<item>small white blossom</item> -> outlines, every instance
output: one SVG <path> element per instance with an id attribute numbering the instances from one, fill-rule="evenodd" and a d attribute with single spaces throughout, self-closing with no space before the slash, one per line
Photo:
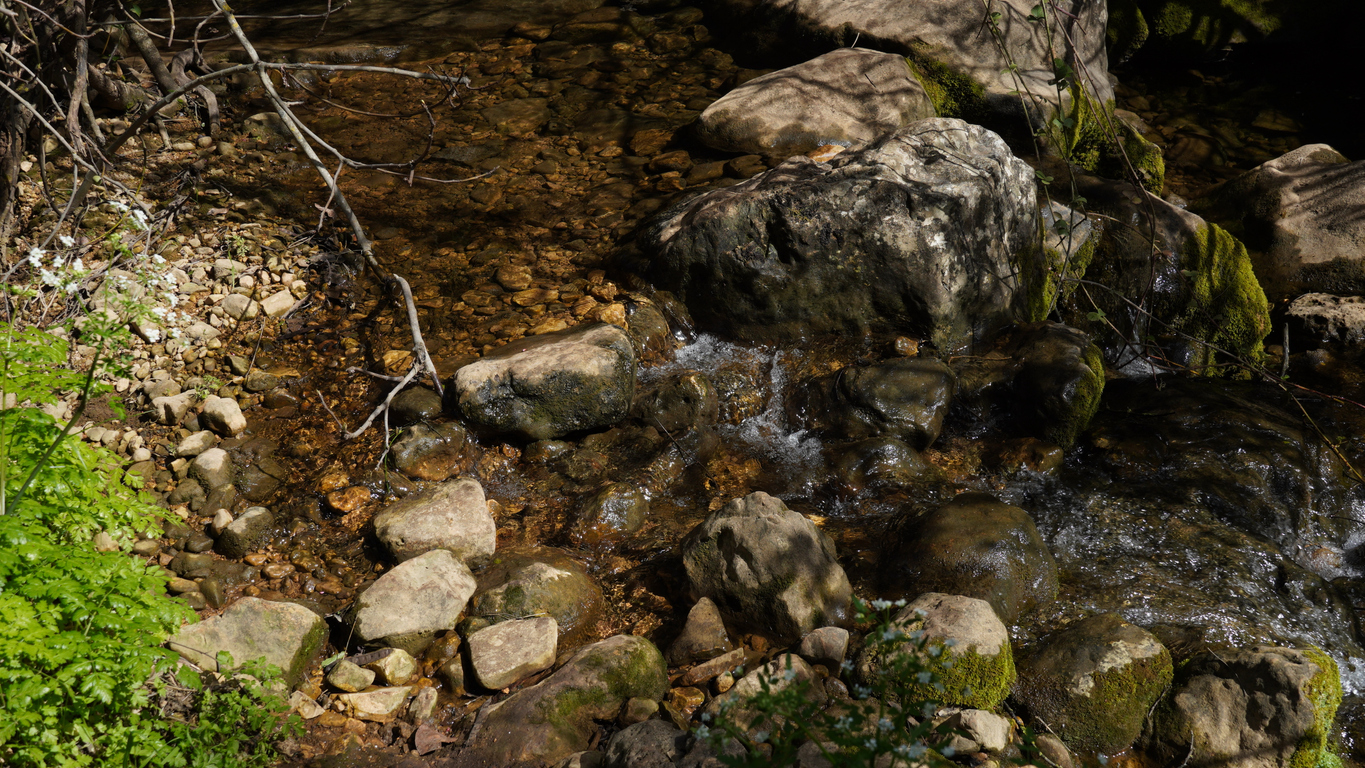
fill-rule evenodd
<path id="1" fill-rule="evenodd" d="M 64 289 L 67 294 L 74 294 L 79 288 L 78 283 L 74 282 L 68 282 L 64 288 Z"/>
<path id="2" fill-rule="evenodd" d="M 75 239 L 68 235 L 60 235 L 58 238 L 62 245 L 67 248 L 72 248 L 75 244 Z"/>
<path id="3" fill-rule="evenodd" d="M 761 743 L 766 742 L 769 737 L 769 732 L 765 731 L 757 731 L 754 735 L 754 741 Z"/>
<path id="4" fill-rule="evenodd" d="M 153 253 L 150 258 L 152 262 L 159 265 L 165 263 L 165 259 L 161 255 L 157 253 Z"/>
<path id="5" fill-rule="evenodd" d="M 44 284 L 53 287 L 60 285 L 61 281 L 60 277 L 54 273 L 44 268 L 39 275 Z"/>
<path id="6" fill-rule="evenodd" d="M 71 269 L 75 272 L 79 273 L 85 271 L 85 268 L 83 264 L 83 260 L 79 257 L 74 259 L 71 265 Z"/>
<path id="7" fill-rule="evenodd" d="M 35 246 L 29 251 L 28 260 L 32 267 L 37 268 L 41 266 L 41 259 L 45 252 L 41 249 Z"/>

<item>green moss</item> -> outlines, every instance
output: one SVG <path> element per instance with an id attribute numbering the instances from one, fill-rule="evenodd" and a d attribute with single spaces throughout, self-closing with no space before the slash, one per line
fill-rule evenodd
<path id="1" fill-rule="evenodd" d="M 1282 5 L 1268 0 L 1139 0 L 1148 19 L 1151 36 L 1170 43 L 1205 51 L 1219 48 L 1231 42 L 1262 37 L 1278 29 L 1283 21 L 1273 6 Z"/>
<path id="2" fill-rule="evenodd" d="M 1024 319 L 1028 322 L 1039 322 L 1047 319 L 1053 308 L 1076 290 L 1077 284 L 1074 280 L 1084 277 L 1094 258 L 1099 237 L 1097 233 L 1092 233 L 1075 251 L 1069 261 L 1062 252 L 1053 248 L 1035 248 L 1024 252 L 1017 260 L 1021 273 L 1028 276 L 1025 298 Z M 1064 274 L 1066 279 L 1058 279 Z"/>
<path id="3" fill-rule="evenodd" d="M 1191 367 L 1212 374 L 1217 355 L 1212 346 L 1253 362 L 1259 362 L 1263 356 L 1263 340 L 1270 329 L 1268 303 L 1254 273 L 1246 249 L 1238 240 L 1216 225 L 1210 223 L 1189 242 L 1181 256 L 1182 271 L 1187 281 L 1186 301 L 1183 308 L 1171 323 L 1173 327 L 1205 343 L 1191 361 Z"/>
<path id="4" fill-rule="evenodd" d="M 1011 648 L 1006 644 L 997 655 L 981 655 L 973 647 L 960 651 L 955 648 L 950 650 L 940 645 L 944 650 L 936 657 L 924 656 L 925 668 L 936 676 L 938 685 L 921 683 L 917 680 L 903 681 L 903 695 L 910 700 L 936 701 L 940 704 L 987 710 L 994 710 L 1005 700 L 1017 676 Z"/>
<path id="5" fill-rule="evenodd" d="M 1107 30 L 1107 49 L 1111 64 L 1122 63 L 1132 56 L 1147 41 L 1150 31 L 1146 18 L 1141 9 L 1134 0 L 1111 0 L 1108 8 L 1109 14 Z"/>
<path id="6" fill-rule="evenodd" d="M 925 56 L 912 56 L 906 60 L 913 74 L 924 88 L 939 117 L 952 117 L 979 123 L 987 113 L 984 85 L 964 74 L 954 71 L 944 64 Z"/>
<path id="7" fill-rule="evenodd" d="M 1071 125 L 1063 131 L 1061 146 L 1063 156 L 1074 165 L 1109 178 L 1129 178 L 1131 168 L 1136 172 L 1143 187 L 1159 196 L 1164 186 L 1164 161 L 1160 148 L 1148 141 L 1132 126 L 1115 115 L 1113 102 L 1100 103 L 1079 86 L 1073 84 L 1070 89 L 1071 107 L 1068 116 Z"/>
<path id="8" fill-rule="evenodd" d="M 1084 351 L 1083 358 L 1090 373 L 1077 384 L 1071 412 L 1050 424 L 1045 434 L 1045 438 L 1064 449 L 1071 447 L 1097 411 L 1105 383 L 1104 363 L 1102 354 L 1098 346 L 1092 343 Z"/>
<path id="9" fill-rule="evenodd" d="M 1328 655 L 1314 646 L 1303 651 L 1304 655 L 1318 667 L 1319 671 L 1307 684 L 1305 691 L 1314 708 L 1315 723 L 1302 738 L 1290 760 L 1290 768 L 1318 768 L 1330 764 L 1332 760 L 1341 761 L 1327 748 L 1327 742 L 1337 710 L 1342 700 L 1343 692 L 1337 665 Z"/>

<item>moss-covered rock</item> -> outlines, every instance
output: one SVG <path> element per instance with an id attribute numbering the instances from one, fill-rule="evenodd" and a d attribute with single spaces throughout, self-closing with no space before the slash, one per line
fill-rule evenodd
<path id="1" fill-rule="evenodd" d="M 1336 663 L 1320 650 L 1259 646 L 1248 649 L 1200 653 L 1178 668 L 1170 695 L 1156 708 L 1147 748 L 1157 759 L 1173 764 L 1187 759 L 1190 765 L 1220 764 L 1236 768 L 1311 768 L 1333 761 L 1326 744 L 1343 693 Z"/>
<path id="2" fill-rule="evenodd" d="M 1292 0 L 1137 0 L 1150 29 L 1150 40 L 1178 50 L 1207 52 L 1235 43 L 1262 38 L 1278 29 L 1283 24 L 1285 11 L 1292 8 Z"/>
<path id="3" fill-rule="evenodd" d="M 620 635 L 583 647 L 557 671 L 542 682 L 488 706 L 479 726 L 469 736 L 471 765 L 481 759 L 492 765 L 555 765 L 573 753 L 587 749 L 598 727 L 596 722 L 613 720 L 627 699 L 640 698 L 658 701 L 668 689 L 667 667 L 660 651 L 645 638 Z"/>
<path id="4" fill-rule="evenodd" d="M 1078 621 L 1039 641 L 1019 665 L 1019 681 L 1014 694 L 1032 716 L 1049 725 L 1072 750 L 1113 754 L 1127 748 L 1139 735 L 1148 712 L 1170 683 L 1173 672 L 1170 654 L 1154 636 L 1112 614 L 1103 614 Z"/>
<path id="5" fill-rule="evenodd" d="M 940 704 L 990 710 L 998 707 L 1008 694 L 1016 678 L 1015 664 L 1007 630 L 987 601 L 963 596 L 928 593 L 917 598 L 894 617 L 892 623 L 909 636 L 900 648 L 889 653 L 916 653 L 925 670 L 932 674 L 934 680 L 925 682 L 918 678 L 894 681 L 902 700 L 936 702 Z M 859 656 L 857 670 L 864 680 L 871 680 L 884 666 L 883 654 L 869 647 Z M 918 650 L 922 640 L 924 651 Z"/>
<path id="6" fill-rule="evenodd" d="M 604 598 L 601 589 L 583 565 L 563 551 L 547 547 L 505 549 L 489 566 L 479 573 L 477 590 L 469 601 L 467 617 L 460 625 L 466 636 L 483 627 L 502 621 L 542 615 L 556 619 L 561 644 L 581 643 L 604 610 Z"/>
<path id="7" fill-rule="evenodd" d="M 1172 327 L 1205 342 L 1189 362 L 1192 367 L 1203 372 L 1212 372 L 1218 356 L 1215 348 L 1232 351 L 1253 361 L 1259 361 L 1263 354 L 1263 340 L 1270 330 L 1268 303 L 1253 271 L 1245 246 L 1216 224 L 1208 224 L 1186 243 L 1181 255 L 1182 273 L 1189 282 L 1185 307 L 1173 318 Z"/>

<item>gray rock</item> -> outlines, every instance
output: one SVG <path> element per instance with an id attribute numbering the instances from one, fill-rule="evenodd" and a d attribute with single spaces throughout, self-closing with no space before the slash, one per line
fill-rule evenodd
<path id="1" fill-rule="evenodd" d="M 436 425 L 417 423 L 403 431 L 390 448 L 394 466 L 398 471 L 414 479 L 440 482 L 467 469 L 472 459 L 467 431 L 457 422 Z"/>
<path id="2" fill-rule="evenodd" d="M 1273 302 L 1304 293 L 1365 294 L 1365 221 L 1357 214 L 1365 202 L 1365 161 L 1351 162 L 1327 144 L 1309 144 L 1267 162 L 1215 188 L 1206 199 L 1197 201 L 1192 207 L 1203 216 L 1223 224 L 1246 244 L 1262 287 Z"/>
<path id="3" fill-rule="evenodd" d="M 235 320 L 254 319 L 259 313 L 260 305 L 247 296 L 240 294 L 231 294 L 223 299 L 220 305 L 228 316 Z"/>
<path id="4" fill-rule="evenodd" d="M 281 379 L 274 375 L 263 371 L 255 370 L 247 374 L 242 384 L 243 388 L 247 391 L 253 393 L 265 392 L 276 388 L 281 385 Z"/>
<path id="5" fill-rule="evenodd" d="M 456 371 L 451 387 L 460 413 L 467 423 L 493 433 L 518 435 L 530 440 L 552 439 L 576 431 L 607 426 L 625 417 L 635 393 L 635 352 L 629 336 L 619 326 L 592 324 L 520 340 Z"/>
<path id="6" fill-rule="evenodd" d="M 570 529 L 570 539 L 578 546 L 591 548 L 614 544 L 626 536 L 639 530 L 643 525 L 649 510 L 649 502 L 643 491 L 637 486 L 624 483 L 611 483 L 587 500 Z"/>
<path id="7" fill-rule="evenodd" d="M 1019 681 L 1013 694 L 1033 716 L 1044 721 L 1072 750 L 1113 754 L 1128 748 L 1139 737 L 1148 713 L 1172 681 L 1171 655 L 1155 636 L 1113 614 L 1101 614 L 1068 625 L 1037 644 L 1031 653 L 1019 662 Z"/>
<path id="8" fill-rule="evenodd" d="M 384 574 L 356 598 L 349 617 L 357 639 L 368 644 L 384 644 L 417 655 L 430 645 L 436 633 L 453 628 L 477 585 L 467 566 L 448 550 L 438 549 L 404 562 Z"/>
<path id="9" fill-rule="evenodd" d="M 399 500 L 383 510 L 374 519 L 375 533 L 397 560 L 404 561 L 437 549 L 448 550 L 466 563 L 477 563 L 491 556 L 496 546 L 496 525 L 488 509 L 482 487 L 476 480 L 464 478 L 441 484 Z"/>
<path id="10" fill-rule="evenodd" d="M 956 715 L 955 723 L 949 726 L 962 729 L 970 739 L 976 742 L 983 751 L 998 754 L 1006 750 L 1011 740 L 1013 729 L 1009 720 L 999 715 L 979 709 L 965 709 Z"/>
<path id="11" fill-rule="evenodd" d="M 1189 754 L 1191 764 L 1216 764 L 1233 768 L 1284 768 L 1301 765 L 1315 765 L 1333 731 L 1330 726 L 1343 694 L 1336 664 L 1322 651 L 1259 646 L 1250 649 L 1198 654 L 1181 667 L 1169 699 L 1160 706 L 1154 718 L 1150 749 L 1158 759 L 1174 762 Z"/>
<path id="12" fill-rule="evenodd" d="M 1339 344 L 1357 345 L 1365 341 L 1365 296 L 1338 296 L 1322 293 L 1313 293 L 1300 296 L 1291 302 L 1285 315 L 1294 338 L 1293 349 L 1324 347 Z"/>
<path id="13" fill-rule="evenodd" d="M 693 593 L 712 599 L 732 625 L 749 626 L 783 641 L 794 642 L 817 627 L 842 623 L 850 617 L 851 586 L 843 569 L 838 563 L 833 542 L 807 518 L 787 508 L 781 501 L 760 491 L 733 501 L 713 513 L 690 534 L 683 545 L 683 561 Z"/>
<path id="14" fill-rule="evenodd" d="M 902 56 L 859 48 L 842 48 L 794 66 L 753 79 L 735 88 L 707 108 L 698 119 L 697 135 L 705 144 L 724 151 L 784 157 L 807 153 L 828 144 L 859 148 L 913 121 L 937 116 L 932 102 Z"/>
<path id="15" fill-rule="evenodd" d="M 883 585 L 910 599 L 926 592 L 942 592 L 987 600 L 1002 620 L 1013 624 L 1021 615 L 1050 606 L 1058 594 L 1058 567 L 1028 513 L 984 493 L 970 492 L 959 495 L 950 503 L 906 523 L 883 562 Z"/>
<path id="16" fill-rule="evenodd" d="M 202 410 L 199 416 L 201 424 L 206 428 L 220 435 L 227 437 L 233 437 L 245 430 L 247 423 L 236 400 L 229 398 L 211 396 L 204 402 Z"/>
<path id="17" fill-rule="evenodd" d="M 327 627 L 323 618 L 306 608 L 292 603 L 274 602 L 247 597 L 232 604 L 220 615 L 184 627 L 168 641 L 168 646 L 187 660 L 205 669 L 219 671 L 216 654 L 227 651 L 235 667 L 250 661 L 260 659 L 279 668 L 291 684 L 298 681 L 326 639 Z"/>
<path id="18" fill-rule="evenodd" d="M 848 494 L 859 495 L 872 491 L 906 488 L 936 476 L 937 470 L 909 445 L 898 439 L 890 437 L 875 437 L 848 443 L 837 443 L 826 448 L 826 455 L 838 488 Z"/>
<path id="19" fill-rule="evenodd" d="M 954 391 L 954 376 L 946 365 L 937 360 L 926 358 L 904 358 L 863 366 L 850 366 L 834 373 L 810 380 L 797 390 L 788 408 L 792 419 L 828 437 L 857 440 L 874 437 L 893 437 L 921 450 L 929 446 L 940 434 Z"/>
<path id="20" fill-rule="evenodd" d="M 198 481 L 193 479 L 186 479 L 177 484 L 176 488 L 167 496 L 167 502 L 173 505 L 188 504 L 195 510 L 202 507 L 206 499 L 205 491 Z"/>
<path id="21" fill-rule="evenodd" d="M 287 289 L 273 293 L 260 302 L 260 307 L 268 317 L 280 317 L 287 313 L 295 305 L 295 299 Z"/>
<path id="22" fill-rule="evenodd" d="M 642 637 L 618 635 L 582 648 L 546 680 L 487 706 L 479 728 L 469 736 L 470 757 L 478 757 L 494 765 L 553 765 L 587 748 L 598 729 L 596 722 L 613 720 L 627 699 L 637 697 L 659 700 L 669 688 L 665 664 L 659 650 Z"/>
<path id="23" fill-rule="evenodd" d="M 159 422 L 166 425 L 175 425 L 181 423 L 189 409 L 198 398 L 194 392 L 185 392 L 177 395 L 156 397 L 151 402 Z"/>
<path id="24" fill-rule="evenodd" d="M 276 522 L 274 515 L 268 508 L 257 506 L 249 508 L 240 516 L 227 525 L 219 536 L 215 545 L 215 550 L 226 557 L 237 559 L 241 558 L 260 546 L 273 533 Z"/>
<path id="25" fill-rule="evenodd" d="M 797 157 L 746 182 L 684 200 L 658 217 L 640 237 L 641 260 L 625 263 L 663 289 L 674 291 L 685 301 L 699 325 L 753 340 L 790 340 L 815 334 L 899 331 L 930 338 L 941 350 L 957 350 L 979 334 L 1012 320 L 1026 305 L 1028 292 L 1043 290 L 1035 271 L 1020 268 L 1021 260 L 1036 251 L 1038 214 L 1033 173 L 996 134 L 956 119 L 921 120 L 863 149 L 842 153 L 827 164 Z M 953 163 L 936 162 L 946 155 L 955 158 Z"/>
<path id="26" fill-rule="evenodd" d="M 149 399 L 154 400 L 160 397 L 174 397 L 183 393 L 180 383 L 171 377 L 157 381 L 149 381 L 144 386 L 144 391 Z"/>
<path id="27" fill-rule="evenodd" d="M 190 476 L 197 480 L 206 490 L 215 490 L 231 484 L 234 472 L 233 462 L 227 452 L 218 448 L 210 448 L 197 455 L 190 466 Z"/>
<path id="28" fill-rule="evenodd" d="M 645 720 L 618 731 L 611 739 L 605 752 L 605 765 L 609 768 L 673 768 L 675 761 L 685 755 L 691 740 L 689 735 L 671 723 L 660 720 Z"/>
<path id="29" fill-rule="evenodd" d="M 441 415 L 443 407 L 441 396 L 432 390 L 425 387 L 415 386 L 404 390 L 396 396 L 390 406 L 390 413 L 394 426 L 403 426 L 417 422 L 433 419 Z"/>
<path id="30" fill-rule="evenodd" d="M 435 687 L 421 687 L 409 703 L 406 715 L 407 720 L 414 724 L 419 724 L 433 720 L 435 716 L 439 695 Z"/>
<path id="31" fill-rule="evenodd" d="M 538 547 L 506 550 L 499 553 L 498 561 L 479 574 L 477 592 L 470 601 L 468 614 L 471 622 L 481 626 L 509 619 L 536 616 L 550 616 L 556 620 L 561 639 L 565 645 L 582 640 L 592 629 L 604 608 L 603 592 L 583 566 L 563 552 L 551 548 Z"/>
<path id="32" fill-rule="evenodd" d="M 669 377 L 640 396 L 631 412 L 648 425 L 672 434 L 679 434 L 692 428 L 715 424 L 718 418 L 719 406 L 717 392 L 707 377 L 697 371 L 684 371 Z"/>
<path id="33" fill-rule="evenodd" d="M 374 682 L 376 674 L 373 670 L 363 668 L 344 659 L 335 664 L 326 676 L 327 683 L 333 687 L 344 692 L 355 692 L 362 691 Z"/>
<path id="34" fill-rule="evenodd" d="M 334 702 L 339 703 L 343 712 L 353 718 L 375 722 L 389 722 L 398 717 L 411 691 L 411 687 L 387 687 L 364 692 L 339 694 L 334 698 Z"/>
<path id="35" fill-rule="evenodd" d="M 702 597 L 690 610 L 682 632 L 668 648 L 668 659 L 671 666 L 678 666 L 708 660 L 731 651 L 735 647 L 729 638 L 719 611 L 711 599 Z"/>
<path id="36" fill-rule="evenodd" d="M 844 660 L 848 645 L 849 631 L 840 627 L 822 627 L 811 632 L 802 638 L 799 648 L 800 655 L 808 661 L 825 665 L 832 670 L 837 670 Z"/>
<path id="37" fill-rule="evenodd" d="M 400 648 L 392 648 L 380 658 L 365 665 L 367 669 L 374 671 L 381 684 L 391 686 L 403 685 L 419 674 L 420 666 L 411 654 Z"/>
<path id="38" fill-rule="evenodd" d="M 220 439 L 211 432 L 204 430 L 192 434 L 182 439 L 176 448 L 176 455 L 180 457 L 194 457 L 215 446 Z"/>
<path id="39" fill-rule="evenodd" d="M 469 658 L 476 680 L 486 689 L 496 691 L 503 689 L 530 675 L 548 668 L 554 663 L 557 648 L 558 628 L 554 618 L 539 617 L 500 622 L 473 633 L 468 639 Z"/>

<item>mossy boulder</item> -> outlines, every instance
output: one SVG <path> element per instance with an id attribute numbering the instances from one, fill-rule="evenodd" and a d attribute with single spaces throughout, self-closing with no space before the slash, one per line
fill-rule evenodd
<path id="1" fill-rule="evenodd" d="M 990 710 L 999 706 L 1009 693 L 1016 678 L 1016 670 L 1007 630 L 988 602 L 970 597 L 927 592 L 918 597 L 895 616 L 891 622 L 908 636 L 901 648 L 890 653 L 915 653 L 934 680 L 925 683 L 918 678 L 896 681 L 902 700 L 931 701 L 944 705 Z M 882 667 L 882 659 L 878 652 L 865 648 L 857 662 L 858 674 L 869 681 Z M 918 650 L 920 639 L 924 641 L 924 653 Z"/>
<path id="2" fill-rule="evenodd" d="M 1280 28 L 1286 20 L 1286 12 L 1292 12 L 1296 4 L 1289 0 L 1136 0 L 1135 4 L 1148 32 L 1148 44 L 1159 45 L 1166 50 L 1191 54 L 1212 52 L 1231 44 L 1262 39 Z"/>
<path id="3" fill-rule="evenodd" d="M 649 641 L 641 637 L 620 635 L 581 648 L 558 670 L 543 681 L 488 706 L 467 742 L 472 765 L 481 759 L 490 765 L 554 766 L 572 754 L 588 749 L 601 721 L 614 721 L 623 704 L 632 697 L 659 701 L 668 689 L 667 667 L 661 652 Z"/>
<path id="4" fill-rule="evenodd" d="M 460 625 L 466 635 L 492 623 L 535 616 L 550 616 L 557 621 L 561 645 L 581 641 L 593 628 L 604 608 L 604 598 L 600 587 L 581 563 L 562 550 L 546 547 L 530 547 L 505 550 L 477 576 L 477 590 L 470 600 L 466 620 Z"/>
<path id="5" fill-rule="evenodd" d="M 1215 764 L 1237 768 L 1312 768 L 1332 759 L 1327 744 L 1343 693 L 1337 664 L 1318 648 L 1299 649 L 1258 645 L 1249 649 L 1200 653 L 1177 669 L 1171 693 L 1155 711 L 1147 751 L 1166 764 Z"/>
<path id="6" fill-rule="evenodd" d="M 731 625 L 751 628 L 781 641 L 794 642 L 818 627 L 843 624 L 850 618 L 852 588 L 839 561 L 832 540 L 803 515 L 787 508 L 780 500 L 760 491 L 733 501 L 714 512 L 688 535 L 682 546 L 682 559 L 693 595 L 710 598 Z"/>
<path id="7" fill-rule="evenodd" d="M 611 425 L 626 416 L 635 393 L 635 351 L 630 336 L 618 326 L 598 323 L 526 338 L 493 351 L 480 360 L 458 369 L 449 389 L 461 417 L 474 428 L 492 434 L 517 436 L 530 440 L 552 439 L 574 432 Z"/>
<path id="8" fill-rule="evenodd" d="M 1035 719 L 1046 723 L 1072 750 L 1112 755 L 1128 747 L 1139 737 L 1147 714 L 1171 682 L 1173 672 L 1170 654 L 1156 637 L 1113 614 L 1104 614 L 1077 621 L 1037 642 L 1033 650 L 1018 663 L 1019 679 L 1013 695 Z"/>
<path id="9" fill-rule="evenodd" d="M 1027 512 L 983 493 L 963 493 L 948 504 L 908 522 L 898 534 L 882 569 L 887 588 L 912 596 L 928 592 L 956 594 L 987 600 L 1001 620 L 1013 623 L 1022 615 L 1049 605 L 1056 599 L 1058 588 L 1057 566 Z"/>

